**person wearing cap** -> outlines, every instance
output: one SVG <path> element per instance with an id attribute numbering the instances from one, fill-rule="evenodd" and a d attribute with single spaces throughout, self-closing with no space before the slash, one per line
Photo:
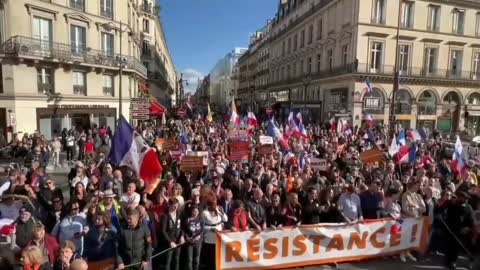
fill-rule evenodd
<path id="1" fill-rule="evenodd" d="M 45 232 L 45 228 L 43 224 L 38 222 L 33 226 L 32 239 L 27 244 L 27 246 L 35 246 L 39 248 L 44 258 L 45 263 L 48 263 L 52 267 L 54 266 L 59 250 L 59 244 L 56 238 L 50 235 Z"/>
<path id="2" fill-rule="evenodd" d="M 17 220 L 15 221 L 16 227 L 16 244 L 21 248 L 22 248 L 26 247 L 28 243 L 32 238 L 32 233 L 36 220 L 32 216 L 32 209 L 28 208 L 30 207 L 22 206 L 19 211 L 19 216 Z"/>
<path id="3" fill-rule="evenodd" d="M 455 269 L 457 268 L 456 264 L 459 254 L 466 248 L 470 247 L 475 235 L 473 215 L 473 210 L 468 203 L 469 195 L 462 191 L 457 191 L 454 198 L 447 203 L 443 208 L 444 222 L 447 231 L 445 237 L 445 242 L 449 244 L 445 246 L 445 265 L 450 269 Z"/>
<path id="4" fill-rule="evenodd" d="M 121 270 L 125 269 L 125 266 L 135 264 L 127 269 L 131 270 L 135 268 L 139 270 L 146 267 L 152 256 L 152 242 L 150 230 L 144 223 L 140 222 L 139 223 L 140 215 L 137 209 L 130 209 L 127 215 L 127 223 L 120 231 L 118 239 L 118 244 L 116 261 L 117 269 Z"/>

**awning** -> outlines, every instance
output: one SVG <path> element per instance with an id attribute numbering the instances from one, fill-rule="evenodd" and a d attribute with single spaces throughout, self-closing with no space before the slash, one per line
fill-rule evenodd
<path id="1" fill-rule="evenodd" d="M 154 116 L 158 116 L 161 117 L 163 113 L 164 114 L 167 114 L 167 109 L 155 98 L 151 98 L 150 101 L 150 107 L 149 112 L 150 110 L 150 115 Z"/>

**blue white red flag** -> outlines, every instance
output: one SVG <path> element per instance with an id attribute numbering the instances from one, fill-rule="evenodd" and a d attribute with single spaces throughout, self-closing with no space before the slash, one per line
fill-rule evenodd
<path id="1" fill-rule="evenodd" d="M 154 149 L 150 148 L 141 135 L 136 132 L 123 116 L 120 116 L 116 130 L 112 140 L 112 146 L 110 154 L 110 158 L 113 163 L 117 165 L 124 165 L 129 167 L 136 172 L 139 177 L 144 180 L 144 182 L 148 184 L 156 180 L 158 176 L 162 173 L 162 167 L 158 160 L 157 155 Z"/>
<path id="2" fill-rule="evenodd" d="M 373 91 L 373 89 L 369 80 L 367 80 L 365 81 L 366 87 L 366 93 L 372 93 Z"/>
<path id="3" fill-rule="evenodd" d="M 463 149 L 463 147 L 459 136 L 457 135 L 452 161 L 451 166 L 454 171 L 458 173 L 462 173 L 465 166 L 465 162 L 462 155 Z"/>

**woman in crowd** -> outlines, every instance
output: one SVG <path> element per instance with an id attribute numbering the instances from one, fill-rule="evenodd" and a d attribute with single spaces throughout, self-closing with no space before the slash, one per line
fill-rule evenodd
<path id="1" fill-rule="evenodd" d="M 272 195 L 272 202 L 271 204 L 266 210 L 267 227 L 273 229 L 281 229 L 285 221 L 285 217 L 282 213 L 283 209 L 281 205 L 281 201 L 280 196 L 277 192 Z"/>
<path id="2" fill-rule="evenodd" d="M 89 261 L 95 262 L 104 260 L 113 259 L 116 255 L 116 238 L 117 232 L 116 228 L 111 225 L 110 218 L 108 214 L 104 213 L 96 213 L 94 217 L 94 222 L 85 237 L 85 251 L 83 257 Z"/>
<path id="3" fill-rule="evenodd" d="M 207 270 L 212 269 L 216 269 L 215 249 L 216 239 L 216 232 L 223 230 L 225 224 L 228 220 L 228 218 L 221 207 L 217 206 L 217 201 L 216 194 L 211 191 L 207 191 L 205 198 L 207 209 L 202 212 L 202 219 L 204 226 L 205 231 L 202 249 L 201 262 L 203 269 Z"/>
<path id="4" fill-rule="evenodd" d="M 56 238 L 46 233 L 45 228 L 42 223 L 36 223 L 33 229 L 32 240 L 26 246 L 35 246 L 39 248 L 44 258 L 44 270 L 48 269 L 52 269 L 56 261 L 57 256 L 59 248 L 58 242 Z"/>
<path id="5" fill-rule="evenodd" d="M 190 209 L 190 215 L 187 219 L 183 224 L 183 233 L 185 238 L 186 244 L 185 248 L 182 250 L 186 251 L 187 262 L 186 269 L 189 270 L 199 270 L 200 264 L 200 256 L 202 245 L 203 240 L 204 228 L 201 218 L 199 209 L 197 205 L 193 205 Z"/>
<path id="6" fill-rule="evenodd" d="M 233 231 L 243 231 L 248 230 L 248 213 L 246 209 L 245 208 L 243 201 L 239 200 L 235 200 L 233 203 L 232 210 L 231 208 L 230 214 L 227 214 L 228 218 L 228 224 L 227 229 L 231 229 Z"/>
<path id="7" fill-rule="evenodd" d="M 23 270 L 46 270 L 50 269 L 48 263 L 46 266 L 44 263 L 44 258 L 39 248 L 35 246 L 31 246 L 24 248 L 22 251 L 21 258 L 23 265 Z"/>

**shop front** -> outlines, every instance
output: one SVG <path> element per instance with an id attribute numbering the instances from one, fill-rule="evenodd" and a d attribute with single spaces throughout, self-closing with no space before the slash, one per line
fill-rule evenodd
<path id="1" fill-rule="evenodd" d="M 325 95 L 324 112 L 325 118 L 322 119 L 328 121 L 334 118 L 336 122 L 340 118 L 351 118 L 348 101 L 348 97 L 349 89 L 347 88 L 338 88 L 334 89 L 327 90 Z"/>
<path id="2" fill-rule="evenodd" d="M 102 126 L 109 127 L 114 131 L 116 118 L 116 108 L 111 108 L 107 105 L 50 105 L 46 108 L 36 108 L 37 122 L 37 129 L 41 134 L 45 135 L 46 139 L 50 140 L 55 136 L 60 136 L 63 129 L 69 130 L 73 128 L 78 130 L 82 129 L 84 130 L 89 129 L 95 126 L 102 127 Z"/>
<path id="3" fill-rule="evenodd" d="M 467 105 L 465 107 L 465 126 L 467 130 L 471 135 L 475 136 L 480 134 L 480 93 L 474 92 L 469 95 L 466 100 Z"/>
<path id="4" fill-rule="evenodd" d="M 362 106 L 363 118 L 362 125 L 366 122 L 372 122 L 382 126 L 385 122 L 387 115 L 385 112 L 385 97 L 382 91 L 374 87 L 371 92 L 365 93 L 363 99 L 363 108 Z"/>

